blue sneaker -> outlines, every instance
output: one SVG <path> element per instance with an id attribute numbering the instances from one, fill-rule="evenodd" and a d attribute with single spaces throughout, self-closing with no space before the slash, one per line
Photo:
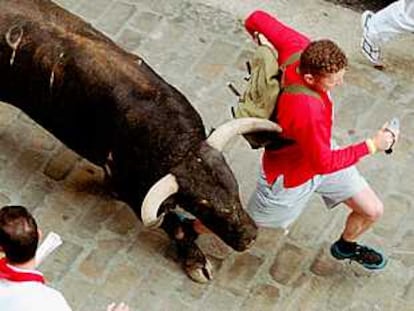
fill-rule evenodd
<path id="1" fill-rule="evenodd" d="M 388 260 L 383 254 L 369 247 L 362 245 L 356 244 L 355 250 L 353 252 L 347 253 L 342 252 L 338 247 L 335 242 L 330 249 L 332 256 L 339 260 L 349 259 L 351 261 L 355 261 L 357 262 L 367 269 L 374 270 L 383 269 L 386 265 Z"/>

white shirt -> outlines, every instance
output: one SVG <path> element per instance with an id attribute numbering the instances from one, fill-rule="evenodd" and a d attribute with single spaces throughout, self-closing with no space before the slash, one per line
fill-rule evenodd
<path id="1" fill-rule="evenodd" d="M 3 311 L 72 311 L 62 294 L 56 290 L 42 283 L 34 281 L 17 282 L 0 279 L 0 310 Z M 32 270 L 24 270 L 27 272 L 40 274 L 40 272 Z M 19 270 L 18 269 L 13 267 L 13 269 Z"/>

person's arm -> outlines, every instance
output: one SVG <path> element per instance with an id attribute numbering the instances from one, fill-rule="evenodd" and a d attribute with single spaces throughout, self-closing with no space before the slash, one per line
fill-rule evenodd
<path id="1" fill-rule="evenodd" d="M 366 141 L 350 145 L 346 147 L 335 150 L 331 150 L 331 134 L 330 125 L 326 119 L 326 114 L 322 111 L 323 107 L 320 101 L 305 95 L 295 95 L 285 94 L 285 100 L 290 101 L 286 104 L 286 112 L 282 119 L 286 124 L 286 134 L 298 143 L 307 158 L 308 157 L 313 168 L 318 174 L 324 174 L 331 173 L 350 166 L 358 162 L 358 160 L 370 153 Z M 287 105 L 291 106 L 289 110 Z"/>
<path id="2" fill-rule="evenodd" d="M 309 44 L 310 40 L 302 34 L 283 24 L 274 17 L 263 11 L 258 10 L 250 14 L 245 21 L 246 30 L 253 36 L 255 32 L 262 33 L 273 45 L 277 50 L 279 54 L 279 63 L 281 64 L 285 62 L 289 56 L 304 49 Z"/>

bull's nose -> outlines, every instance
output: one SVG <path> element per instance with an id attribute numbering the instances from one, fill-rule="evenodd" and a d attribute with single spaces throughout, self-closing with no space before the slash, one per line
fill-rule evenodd
<path id="1" fill-rule="evenodd" d="M 257 238 L 257 229 L 255 226 L 255 228 L 251 230 L 248 238 L 246 239 L 245 240 L 244 247 L 246 250 L 252 247 L 255 242 Z"/>
<path id="2" fill-rule="evenodd" d="M 255 226 L 250 226 L 244 230 L 241 234 L 240 236 L 242 237 L 237 244 L 238 244 L 235 248 L 235 250 L 240 251 L 244 251 L 252 247 L 252 246 L 256 240 L 257 236 L 257 227 Z"/>
<path id="3" fill-rule="evenodd" d="M 241 240 L 238 244 L 233 246 L 233 247 L 235 250 L 240 252 L 245 251 L 250 248 L 251 248 L 254 243 L 255 243 L 256 239 L 257 238 L 248 238 L 250 239 L 245 239 Z"/>
<path id="4" fill-rule="evenodd" d="M 250 243 L 247 244 L 246 249 L 250 249 L 253 245 L 255 243 L 256 239 L 252 239 L 250 242 Z"/>
<path id="5" fill-rule="evenodd" d="M 255 241 L 256 241 L 258 232 L 258 228 L 254 221 L 247 215 L 248 216 L 244 221 L 244 227 L 243 225 L 241 234 L 242 238 L 240 241 L 241 247 L 244 250 L 251 248 Z"/>

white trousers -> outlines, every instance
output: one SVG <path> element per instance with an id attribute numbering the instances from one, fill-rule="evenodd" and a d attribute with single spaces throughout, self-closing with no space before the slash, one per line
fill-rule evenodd
<path id="1" fill-rule="evenodd" d="M 414 0 L 397 0 L 374 14 L 369 23 L 369 29 L 368 34 L 369 38 L 379 43 L 383 43 L 388 41 L 400 34 L 410 32 L 414 32 Z"/>

